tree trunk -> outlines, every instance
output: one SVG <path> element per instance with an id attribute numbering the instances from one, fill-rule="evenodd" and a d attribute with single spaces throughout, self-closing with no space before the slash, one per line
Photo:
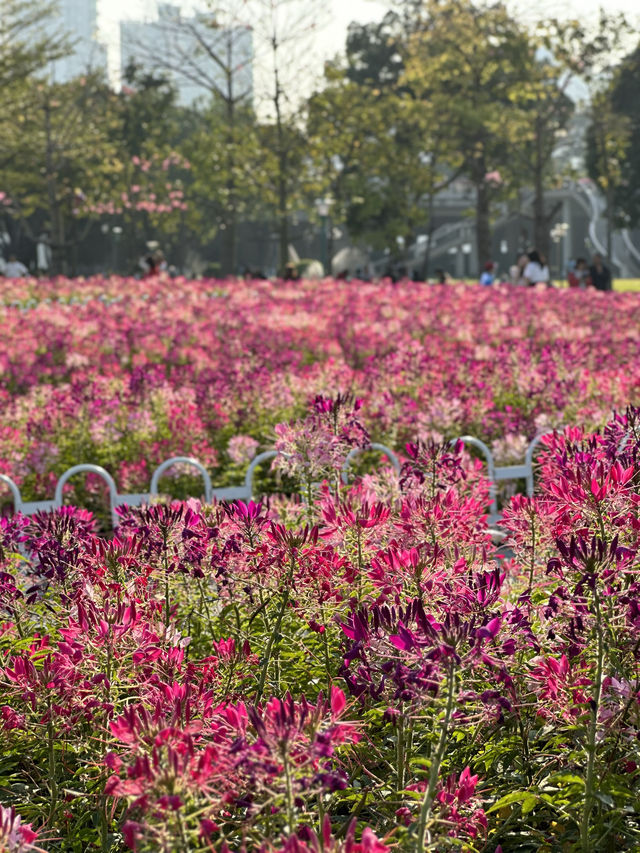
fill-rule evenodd
<path id="1" fill-rule="evenodd" d="M 490 215 L 489 190 L 483 176 L 482 181 L 476 184 L 477 199 L 476 206 L 476 239 L 478 260 L 478 264 L 482 266 L 491 259 L 492 249 L 492 243 L 490 223 Z"/>
<path id="2" fill-rule="evenodd" d="M 233 275 L 237 273 L 237 210 L 238 204 L 235 174 L 236 165 L 235 110 L 235 100 L 233 88 L 233 70 L 228 70 L 227 77 L 226 107 L 228 124 L 227 133 L 227 169 L 228 173 L 227 186 L 227 212 L 225 218 L 226 229 L 223 242 L 222 263 L 222 275 Z M 229 40 L 227 68 L 232 69 L 231 42 Z"/>
<path id="3" fill-rule="evenodd" d="M 53 144 L 51 132 L 51 120 L 49 103 L 45 102 L 44 106 L 45 118 L 45 155 L 47 191 L 52 232 L 52 265 L 54 273 L 66 273 L 65 244 L 65 233 L 63 212 L 57 194 L 57 184 L 55 174 L 55 165 L 53 159 Z"/>
<path id="4" fill-rule="evenodd" d="M 279 243 L 279 259 L 280 273 L 284 274 L 289 258 L 288 213 L 287 209 L 288 195 L 288 153 L 283 123 L 281 99 L 280 77 L 278 68 L 277 51 L 277 44 L 274 38 L 274 82 L 275 86 L 274 101 L 276 120 L 278 155 L 277 159 L 278 165 L 277 187 L 278 205 Z"/>
<path id="5" fill-rule="evenodd" d="M 334 229 L 332 223 L 331 218 L 329 218 L 326 224 L 327 254 L 327 267 L 325 270 L 325 275 L 331 275 L 332 269 L 332 259 L 334 255 L 334 238 L 333 233 Z"/>
<path id="6" fill-rule="evenodd" d="M 613 189 L 612 183 L 608 175 L 606 196 L 607 200 L 607 258 L 610 266 L 613 266 L 613 212 L 614 208 Z"/>
<path id="7" fill-rule="evenodd" d="M 288 225 L 287 202 L 286 162 L 286 158 L 279 158 L 278 195 L 279 244 L 279 263 L 281 275 L 283 274 L 287 265 L 289 258 L 289 244 Z"/>
<path id="8" fill-rule="evenodd" d="M 70 253 L 70 259 L 71 273 L 72 277 L 77 276 L 78 265 L 79 241 L 77 231 L 77 223 L 75 219 L 72 219 L 72 231 Z"/>
<path id="9" fill-rule="evenodd" d="M 435 193 L 431 192 L 430 191 L 428 203 L 428 219 L 427 242 L 425 250 L 425 255 L 422 262 L 420 270 L 420 276 L 422 280 L 426 281 L 428 276 L 429 268 L 431 257 L 432 239 L 435 228 L 434 227 L 434 219 L 433 215 L 435 204 Z"/>
<path id="10" fill-rule="evenodd" d="M 544 163 L 543 148 L 544 142 L 542 134 L 541 121 L 538 115 L 535 122 L 534 186 L 534 238 L 535 248 L 549 260 L 550 236 L 549 232 L 550 224 L 550 218 L 545 209 L 544 182 Z"/>

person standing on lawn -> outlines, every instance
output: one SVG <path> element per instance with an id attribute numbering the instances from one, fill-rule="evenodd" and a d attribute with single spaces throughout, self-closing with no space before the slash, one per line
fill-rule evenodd
<path id="1" fill-rule="evenodd" d="M 606 291 L 612 291 L 612 277 L 610 269 L 604 264 L 602 256 L 598 253 L 593 255 L 592 264 L 589 270 L 589 276 L 592 284 L 597 290 Z"/>

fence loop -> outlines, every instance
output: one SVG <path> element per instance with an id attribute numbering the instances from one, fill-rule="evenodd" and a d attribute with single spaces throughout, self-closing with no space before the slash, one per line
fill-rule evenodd
<path id="1" fill-rule="evenodd" d="M 554 430 L 547 430 L 537 435 L 530 443 L 527 449 L 525 457 L 525 463 L 528 467 L 527 482 L 527 493 L 528 497 L 532 497 L 534 493 L 533 455 L 536 449 L 544 437 L 548 435 L 553 434 Z"/>
<path id="2" fill-rule="evenodd" d="M 211 502 L 212 486 L 210 475 L 204 466 L 196 459 L 192 457 L 181 456 L 177 456 L 169 459 L 159 465 L 153 473 L 150 486 L 150 496 L 158 496 L 158 485 L 160 478 L 164 472 L 176 464 L 187 464 L 197 469 L 201 474 L 204 484 L 206 501 Z"/>
<path id="3" fill-rule="evenodd" d="M 387 457 L 395 471 L 397 475 L 400 475 L 401 467 L 398 459 L 395 453 L 385 445 L 378 443 L 370 443 L 366 448 L 356 447 L 352 448 L 347 455 L 341 470 L 341 478 L 344 485 L 349 484 L 349 470 L 352 462 L 357 456 L 366 451 L 371 450 L 377 450 Z"/>
<path id="4" fill-rule="evenodd" d="M 112 477 L 103 467 L 93 464 L 83 463 L 72 467 L 64 472 L 59 479 L 56 485 L 53 504 L 53 508 L 60 508 L 63 504 L 63 488 L 67 481 L 73 476 L 78 473 L 92 473 L 101 477 L 107 484 L 109 492 L 110 505 L 114 526 L 117 526 L 117 517 L 115 513 L 115 500 L 117 493 L 116 485 Z"/>
<path id="5" fill-rule="evenodd" d="M 466 446 L 468 445 L 476 447 L 483 455 L 487 464 L 487 471 L 489 483 L 489 495 L 490 499 L 489 510 L 489 523 L 494 525 L 500 516 L 498 510 L 496 481 L 495 470 L 495 464 L 492 452 L 486 444 L 482 441 L 473 436 L 468 435 L 464 435 L 451 441 L 449 446 L 455 446 L 458 442 L 462 442 Z"/>
<path id="6" fill-rule="evenodd" d="M 14 508 L 14 512 L 21 512 L 21 508 L 23 503 L 20 490 L 16 483 L 8 476 L 0 473 L 0 482 L 4 483 L 10 490 L 13 498 Z"/>
<path id="7" fill-rule="evenodd" d="M 249 465 L 245 475 L 244 488 L 247 500 L 251 500 L 253 497 L 253 482 L 256 468 L 264 463 L 273 459 L 279 455 L 288 456 L 288 454 L 280 454 L 279 451 L 271 449 L 262 452 L 255 457 L 254 458 Z"/>
<path id="8" fill-rule="evenodd" d="M 496 466 L 492 452 L 484 442 L 473 436 L 466 435 L 451 441 L 449 445 L 454 446 L 459 440 L 465 445 L 472 445 L 481 451 L 487 463 L 487 472 L 490 483 L 489 488 L 490 501 L 489 524 L 497 524 L 502 517 L 498 507 L 496 482 L 506 480 L 525 479 L 527 496 L 532 497 L 534 492 L 533 453 L 545 435 L 553 434 L 554 430 L 548 430 L 537 435 L 529 444 L 526 451 L 524 464 Z"/>

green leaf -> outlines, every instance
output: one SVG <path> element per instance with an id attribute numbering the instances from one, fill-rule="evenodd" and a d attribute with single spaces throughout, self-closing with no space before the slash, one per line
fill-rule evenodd
<path id="1" fill-rule="evenodd" d="M 486 811 L 487 814 L 491 813 L 509 805 L 520 803 L 528 802 L 532 797 L 534 806 L 538 799 L 537 795 L 533 794 L 529 791 L 521 791 L 512 792 L 504 796 Z M 527 810 L 530 811 L 533 806 Z"/>

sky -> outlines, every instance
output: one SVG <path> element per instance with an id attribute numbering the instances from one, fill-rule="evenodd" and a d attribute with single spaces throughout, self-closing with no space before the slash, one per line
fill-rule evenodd
<path id="1" fill-rule="evenodd" d="M 324 60 L 331 58 L 344 49 L 348 24 L 353 20 L 363 23 L 380 20 L 391 4 L 386 0 L 326 0 L 326 17 L 314 40 L 313 64 L 317 66 L 317 75 L 321 73 Z M 98 0 L 99 25 L 102 39 L 107 42 L 110 52 L 110 66 L 113 75 L 118 67 L 117 45 L 118 41 L 118 21 L 124 18 L 153 19 L 157 0 Z M 526 17 L 534 11 L 536 17 L 547 15 L 596 20 L 598 10 L 605 0 L 540 0 L 533 4 L 528 0 L 507 0 L 507 5 L 516 13 Z M 607 12 L 629 12 L 635 5 L 635 0 L 606 0 Z M 204 5 L 196 0 L 167 0 L 174 5 L 178 5 L 186 13 Z M 640 15 L 636 13 L 634 23 L 640 30 Z"/>

